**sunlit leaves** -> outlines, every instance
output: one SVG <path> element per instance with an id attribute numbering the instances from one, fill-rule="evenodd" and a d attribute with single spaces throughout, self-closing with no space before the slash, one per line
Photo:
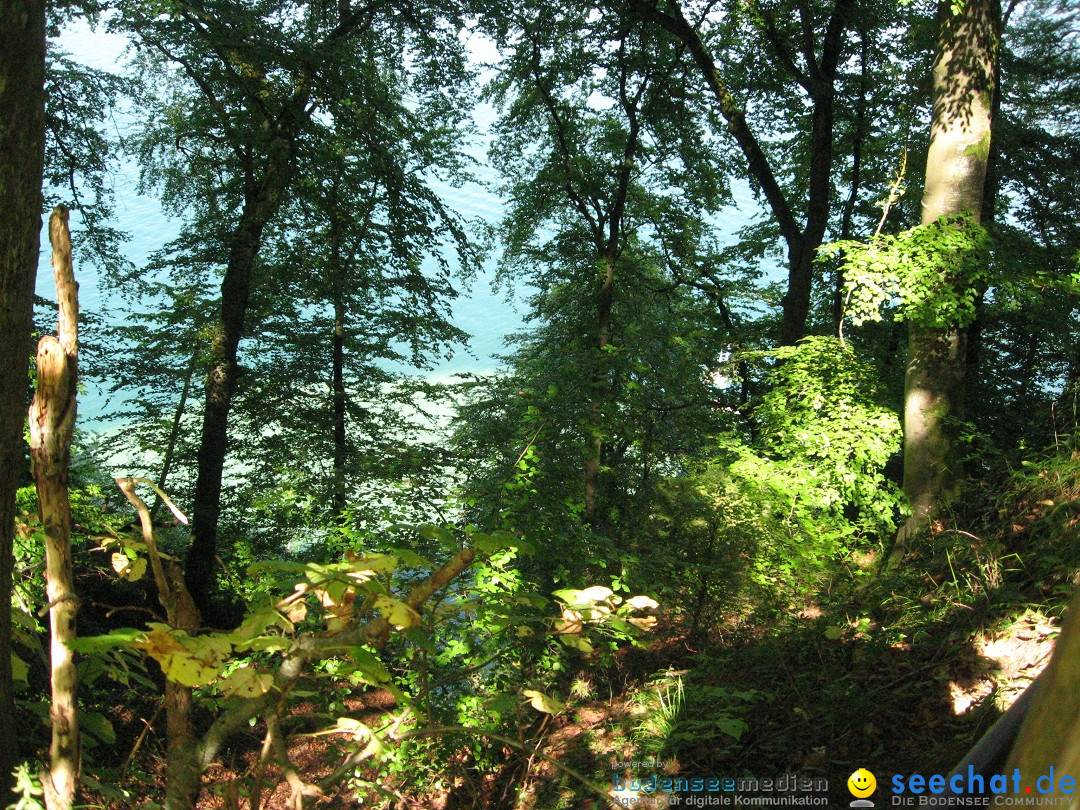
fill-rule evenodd
<path id="1" fill-rule="evenodd" d="M 527 689 L 522 691 L 522 695 L 529 700 L 530 704 L 538 711 L 552 715 L 556 715 L 562 712 L 566 704 L 537 690 Z"/>
<path id="2" fill-rule="evenodd" d="M 143 557 L 130 558 L 127 554 L 115 552 L 111 556 L 111 564 L 114 571 L 120 576 L 130 582 L 135 582 L 142 578 L 146 572 L 147 568 L 147 560 Z"/>
<path id="3" fill-rule="evenodd" d="M 253 667 L 248 666 L 236 669 L 218 682 L 218 686 L 226 697 L 252 698 L 261 696 L 271 689 L 274 679 L 270 673 L 261 673 Z"/>
<path id="4" fill-rule="evenodd" d="M 657 622 L 655 615 L 637 616 L 632 614 L 642 611 L 655 610 L 660 605 L 649 596 L 639 595 L 625 600 L 615 595 L 613 590 L 605 586 L 590 586 L 583 589 L 562 589 L 552 593 L 563 605 L 560 618 L 554 621 L 553 628 L 555 635 L 563 645 L 584 653 L 594 653 L 595 646 L 585 632 L 587 628 L 593 628 L 602 633 L 625 639 L 632 638 L 639 631 L 650 631 Z"/>
<path id="5" fill-rule="evenodd" d="M 150 623 L 150 630 L 143 639 L 135 643 L 136 648 L 143 650 L 156 660 L 167 678 L 186 686 L 195 687 L 211 683 L 222 671 L 232 651 L 232 644 L 225 638 L 219 635 L 208 635 L 192 637 L 180 630 L 171 630 L 168 626 L 157 623 Z"/>
<path id="6" fill-rule="evenodd" d="M 915 227 L 895 235 L 878 235 L 868 243 L 849 241 L 832 243 L 819 249 L 825 254 L 843 253 L 844 259 L 847 314 L 855 324 L 881 320 L 883 306 L 896 307 L 896 320 L 904 319 L 926 328 L 947 328 L 952 325 L 963 327 L 969 325 L 975 318 L 975 300 L 980 284 L 987 276 L 987 232 L 968 215 L 957 215 Z"/>
<path id="7" fill-rule="evenodd" d="M 375 598 L 373 607 L 383 614 L 391 625 L 400 630 L 413 627 L 420 623 L 421 617 L 416 611 L 405 603 L 387 596 L 380 596 Z"/>
<path id="8" fill-rule="evenodd" d="M 121 628 L 104 635 L 79 637 L 71 641 L 68 645 L 75 651 L 85 653 L 101 653 L 120 648 L 131 647 L 145 636 L 145 631 L 134 628 Z"/>

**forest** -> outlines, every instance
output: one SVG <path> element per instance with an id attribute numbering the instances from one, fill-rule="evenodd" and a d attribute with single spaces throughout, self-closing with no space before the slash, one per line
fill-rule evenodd
<path id="1" fill-rule="evenodd" d="M 1080 806 L 1080 621 L 1068 618 L 1080 568 L 1080 6 L 1073 0 L 560 0 L 0 0 L 0 587 L 11 608 L 0 612 L 0 805 L 14 810 L 404 808 L 515 810 L 627 807 Z M 471 290 L 492 287 L 525 317 L 492 368 L 434 373 L 496 320 L 491 310 L 468 335 L 456 313 Z M 75 29 L 125 44 L 110 70 L 84 64 L 65 44 Z M 137 190 L 173 219 L 175 232 L 128 232 L 120 223 Z M 494 217 L 465 210 L 456 191 L 477 187 L 499 200 Z M 132 238 L 151 248 L 133 261 Z"/>

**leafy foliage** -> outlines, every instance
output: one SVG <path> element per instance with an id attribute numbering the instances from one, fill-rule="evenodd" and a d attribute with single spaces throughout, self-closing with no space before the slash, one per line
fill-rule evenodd
<path id="1" fill-rule="evenodd" d="M 260 804 L 269 762 L 283 767 L 295 806 L 341 782 L 368 804 L 579 807 L 619 749 L 713 772 L 834 765 L 858 747 L 883 759 L 877 712 L 898 730 L 916 714 L 885 699 L 892 684 L 944 687 L 958 638 L 1025 599 L 1057 605 L 1075 582 L 1077 355 L 1076 186 L 1058 167 L 1076 164 L 1076 129 L 1075 10 L 1038 0 L 1012 7 L 1001 49 L 1003 87 L 985 232 L 964 215 L 911 229 L 918 194 L 894 201 L 889 233 L 853 242 L 902 151 L 923 138 L 930 17 L 924 4 L 811 2 L 528 3 L 478 9 L 455 4 L 223 2 L 117 3 L 108 25 L 130 36 L 142 79 L 136 139 L 144 182 L 183 223 L 183 233 L 136 273 L 116 257 L 105 177 L 115 146 L 98 127 L 120 100 L 121 84 L 56 54 L 50 86 L 50 181 L 82 204 L 93 260 L 120 282 L 128 318 L 98 373 L 124 399 L 123 426 L 98 453 L 150 471 L 189 504 L 199 450 L 200 390 L 218 374 L 219 310 L 236 299 L 220 287 L 234 251 L 254 245 L 237 344 L 217 559 L 238 615 L 214 632 L 161 620 L 152 553 L 167 565 L 191 557 L 185 528 L 157 525 L 154 543 L 130 533 L 109 489 L 75 474 L 84 717 L 95 793 L 125 807 L 157 781 L 148 759 L 169 754 L 148 730 L 160 690 L 191 690 L 206 758 L 232 768 L 217 800 Z M 905 506 L 897 484 L 903 321 L 921 328 L 964 327 L 974 430 L 964 429 L 971 498 L 930 527 L 933 539 L 897 572 L 868 576 Z M 507 215 L 487 232 L 500 257 L 497 281 L 528 296 L 527 328 L 513 338 L 502 370 L 444 385 L 400 373 L 406 364 L 424 371 L 464 339 L 451 309 L 464 281 L 482 266 L 479 244 L 440 186 L 467 180 L 473 77 L 462 34 L 490 36 L 498 50 L 483 98 L 499 108 L 488 161 L 500 174 Z M 23 492 L 16 544 L 15 632 L 20 713 L 44 716 L 39 534 L 32 494 Z M 782 297 L 775 263 L 822 238 L 833 234 L 810 283 L 820 305 L 811 330 L 850 317 L 853 334 L 770 347 Z M 289 764 L 297 740 L 336 764 L 318 785 Z M 730 217 L 731 190 L 767 197 L 774 217 Z M 728 140 L 754 134 L 779 191 Z M 664 14 L 691 27 L 705 55 L 655 21 Z M 735 115 L 704 98 L 711 78 L 726 82 Z M 28 768 L 18 774 L 21 807 L 36 807 L 38 786 Z M 950 717 L 938 734 L 952 756 L 964 720 Z M 826 37 L 837 46 L 835 72 L 817 56 Z"/>
<path id="2" fill-rule="evenodd" d="M 856 325 L 881 319 L 883 306 L 895 310 L 894 318 L 911 321 L 927 328 L 946 328 L 953 324 L 963 327 L 970 325 L 976 316 L 975 300 L 987 277 L 986 262 L 987 234 L 970 216 L 958 215 L 909 229 L 896 235 L 882 234 L 865 243 L 850 240 L 831 243 L 819 249 L 826 254 L 842 252 L 844 256 L 846 311 Z"/>

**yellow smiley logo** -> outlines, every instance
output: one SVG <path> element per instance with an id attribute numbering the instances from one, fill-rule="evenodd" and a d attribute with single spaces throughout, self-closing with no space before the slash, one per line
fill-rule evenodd
<path id="1" fill-rule="evenodd" d="M 860 768 L 849 776 L 848 783 L 848 788 L 852 795 L 858 798 L 865 798 L 871 795 L 876 789 L 876 778 L 871 772 L 864 768 Z"/>

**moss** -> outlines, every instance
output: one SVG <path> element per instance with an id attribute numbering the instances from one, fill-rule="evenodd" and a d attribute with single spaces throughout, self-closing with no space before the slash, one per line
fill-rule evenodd
<path id="1" fill-rule="evenodd" d="M 968 145 L 964 151 L 965 156 L 974 157 L 983 160 L 988 160 L 990 148 L 991 134 L 990 130 L 987 130 L 983 137 L 978 141 Z"/>

